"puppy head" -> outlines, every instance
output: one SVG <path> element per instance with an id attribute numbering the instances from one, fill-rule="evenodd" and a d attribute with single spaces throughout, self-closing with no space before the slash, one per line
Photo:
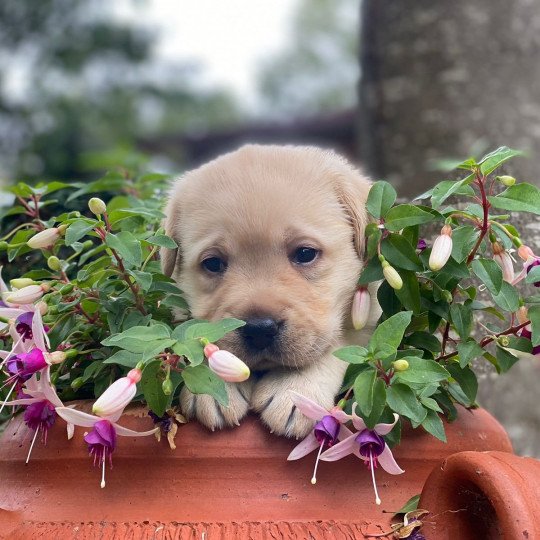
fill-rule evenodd
<path id="1" fill-rule="evenodd" d="M 332 152 L 309 147 L 248 146 L 217 159 L 187 174 L 174 185 L 166 210 L 166 231 L 179 245 L 178 250 L 162 250 L 162 265 L 165 273 L 175 279 L 184 292 L 194 317 L 212 320 L 233 317 L 247 321 L 247 325 L 223 339 L 219 344 L 235 353 L 255 369 L 264 369 L 274 366 L 301 367 L 335 347 L 351 302 L 362 261 L 364 230 L 368 218 L 364 207 L 370 183 L 344 160 Z"/>

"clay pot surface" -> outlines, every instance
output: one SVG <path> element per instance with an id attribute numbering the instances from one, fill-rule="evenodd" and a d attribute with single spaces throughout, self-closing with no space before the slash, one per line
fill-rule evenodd
<path id="1" fill-rule="evenodd" d="M 424 528 L 425 536 L 430 540 L 500 540 L 531 540 L 540 539 L 540 461 L 497 451 L 481 452 L 468 451 L 449 456 L 430 475 L 422 492 L 419 506 L 430 510 L 431 513 Z"/>
<path id="2" fill-rule="evenodd" d="M 85 430 L 77 427 L 73 440 L 67 441 L 64 421 L 58 420 L 49 433 L 47 445 L 36 444 L 29 465 L 24 465 L 31 435 L 20 416 L 9 424 L 0 439 L 0 537 L 13 539 L 40 538 L 202 538 L 209 540 L 216 538 L 363 538 L 363 532 L 387 531 L 391 515 L 382 511 L 396 511 L 412 496 L 418 494 L 433 467 L 448 455 L 465 450 L 496 449 L 506 453 L 512 451 L 508 437 L 498 422 L 484 410 L 461 411 L 458 420 L 447 425 L 448 444 L 438 441 L 421 429 L 405 431 L 400 445 L 394 449 L 395 459 L 406 472 L 399 476 L 391 476 L 379 468 L 376 474 L 382 506 L 375 506 L 369 470 L 353 455 L 335 463 L 320 463 L 317 485 L 310 484 L 316 453 L 297 461 L 287 462 L 286 457 L 297 442 L 271 435 L 256 417 L 248 417 L 240 427 L 212 433 L 196 423 L 181 426 L 176 437 L 177 450 L 172 451 L 164 439 L 159 443 L 152 437 L 118 437 L 112 470 L 107 469 L 107 487 L 100 489 L 101 470 L 93 467 L 82 437 Z M 138 408 L 127 410 L 120 423 L 133 429 L 144 430 L 152 427 L 151 420 Z"/>

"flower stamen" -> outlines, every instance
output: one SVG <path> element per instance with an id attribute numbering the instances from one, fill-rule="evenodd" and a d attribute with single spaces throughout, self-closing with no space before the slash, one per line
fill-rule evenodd
<path id="1" fill-rule="evenodd" d="M 381 500 L 379 496 L 375 479 L 373 454 L 372 453 L 371 449 L 370 448 L 369 454 L 370 462 L 370 466 L 373 486 L 376 497 L 375 501 L 377 505 L 381 505 Z"/>
<path id="2" fill-rule="evenodd" d="M 9 400 L 9 399 L 13 391 L 17 385 L 18 381 L 15 381 L 11 387 L 7 395 L 0 408 L 0 414 Z"/>
<path id="3" fill-rule="evenodd" d="M 27 457 L 26 462 L 26 464 L 28 464 L 33 448 L 34 445 L 37 438 L 37 436 L 39 432 L 39 428 L 38 427 L 35 431 Z"/>
<path id="4" fill-rule="evenodd" d="M 105 473 L 106 461 L 105 457 L 106 455 L 106 451 L 105 449 L 104 454 L 105 454 L 102 459 L 102 477 L 101 481 L 100 486 L 102 489 L 105 488 L 106 484 L 105 479 Z"/>
<path id="5" fill-rule="evenodd" d="M 317 471 L 321 453 L 326 441 L 324 439 L 321 443 L 316 460 L 314 468 L 313 475 L 311 481 L 311 485 L 315 485 L 317 481 L 316 476 Z"/>

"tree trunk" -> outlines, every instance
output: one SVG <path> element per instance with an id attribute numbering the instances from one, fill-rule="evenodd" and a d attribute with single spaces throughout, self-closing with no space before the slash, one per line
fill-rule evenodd
<path id="1" fill-rule="evenodd" d="M 518 179 L 536 183 L 540 160 L 540 2 L 533 0 L 405 0 L 396 1 L 362 0 L 360 111 L 360 154 L 367 169 L 375 178 L 383 178 L 393 183 L 401 195 L 408 196 L 422 192 L 444 177 L 444 173 L 433 171 L 433 161 L 445 158 L 465 158 L 504 145 L 530 151 L 530 158 L 512 161 L 511 170 Z"/>

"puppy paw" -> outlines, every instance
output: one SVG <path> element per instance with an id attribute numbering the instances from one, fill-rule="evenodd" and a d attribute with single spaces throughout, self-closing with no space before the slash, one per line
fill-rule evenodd
<path id="1" fill-rule="evenodd" d="M 243 383 L 231 384 L 226 383 L 229 400 L 228 406 L 226 407 L 218 403 L 215 399 L 208 395 L 204 394 L 193 394 L 185 386 L 180 393 L 180 407 L 183 414 L 189 420 L 195 419 L 211 430 L 220 429 L 228 426 L 239 425 L 240 421 L 247 413 L 249 409 L 253 385 L 251 381 L 247 381 Z"/>
<path id="2" fill-rule="evenodd" d="M 327 388 L 322 385 L 314 385 L 304 378 L 295 374 L 270 374 L 259 381 L 254 390 L 251 401 L 252 408 L 258 413 L 263 421 L 274 434 L 297 438 L 304 438 L 313 428 L 315 422 L 302 414 L 293 403 L 290 391 L 291 389 L 313 400 L 325 408 L 331 408 L 334 403 L 334 390 Z"/>

